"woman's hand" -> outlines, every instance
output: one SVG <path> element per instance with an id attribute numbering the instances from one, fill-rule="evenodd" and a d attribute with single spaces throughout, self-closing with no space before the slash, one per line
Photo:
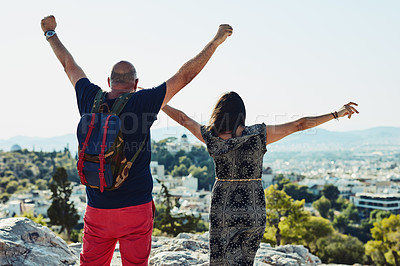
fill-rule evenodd
<path id="1" fill-rule="evenodd" d="M 351 118 L 352 114 L 356 113 L 358 114 L 359 112 L 352 106 L 357 106 L 359 105 L 353 102 L 348 102 L 350 103 L 346 104 L 337 111 L 338 117 L 343 117 L 347 115 L 349 119 Z"/>

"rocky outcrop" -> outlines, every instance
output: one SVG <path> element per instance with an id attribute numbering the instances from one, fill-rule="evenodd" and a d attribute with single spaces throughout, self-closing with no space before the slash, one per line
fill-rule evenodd
<path id="1" fill-rule="evenodd" d="M 27 265 L 31 266 L 40 265 L 79 265 L 79 255 L 81 248 L 80 242 L 69 246 L 60 238 L 55 235 L 50 229 L 37 224 L 26 218 L 10 218 L 0 220 L 0 265 Z M 152 245 L 152 249 L 149 261 L 150 265 L 164 266 L 209 265 L 208 244 L 208 233 L 202 234 L 195 234 L 181 233 L 176 238 L 160 237 L 153 237 Z M 255 265 L 261 266 L 266 265 L 287 265 L 291 266 L 304 265 L 318 265 L 322 263 L 319 258 L 309 253 L 307 249 L 302 246 L 287 245 L 274 248 L 268 244 L 262 243 L 256 257 Z M 121 260 L 118 245 L 117 245 L 111 265 L 116 266 L 121 264 Z"/>
<path id="2" fill-rule="evenodd" d="M 0 265 L 21 265 L 40 266 L 44 265 L 48 266 L 55 265 L 70 265 L 75 263 L 78 259 L 63 240 L 55 235 L 51 230 L 35 223 L 27 218 L 8 218 L 0 221 Z"/>
<path id="3" fill-rule="evenodd" d="M 149 263 L 150 265 L 165 266 L 204 265 L 202 266 L 208 265 L 209 261 L 208 252 L 208 233 L 198 235 L 194 234 L 181 233 L 176 238 L 157 237 L 153 237 L 152 246 L 152 250 Z M 256 257 L 255 265 L 261 266 L 264 265 L 287 265 L 291 266 L 304 265 L 317 265 L 321 264 L 321 260 L 317 257 L 308 252 L 308 250 L 302 246 L 297 246 L 289 245 L 273 248 L 268 244 L 262 243 Z"/>

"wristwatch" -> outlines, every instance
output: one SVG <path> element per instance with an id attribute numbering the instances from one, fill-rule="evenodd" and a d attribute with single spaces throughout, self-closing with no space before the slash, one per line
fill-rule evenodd
<path id="1" fill-rule="evenodd" d="M 53 30 L 49 30 L 45 32 L 46 40 L 47 40 L 55 35 L 57 33 Z"/>

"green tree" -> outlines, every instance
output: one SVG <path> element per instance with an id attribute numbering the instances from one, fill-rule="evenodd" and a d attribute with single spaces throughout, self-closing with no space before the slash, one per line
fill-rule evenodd
<path id="1" fill-rule="evenodd" d="M 332 184 L 325 184 L 321 192 L 323 196 L 329 200 L 330 200 L 332 206 L 333 206 L 335 202 L 339 197 L 340 192 L 339 191 L 337 187 Z"/>
<path id="2" fill-rule="evenodd" d="M 350 222 L 348 217 L 342 214 L 335 216 L 333 222 L 333 226 L 341 233 L 347 232 L 346 231 Z"/>
<path id="3" fill-rule="evenodd" d="M 5 177 L 1 177 L 0 180 L 0 188 L 1 188 L 5 189 L 9 183 L 12 179 L 11 180 L 10 176 L 3 176 Z"/>
<path id="4" fill-rule="evenodd" d="M 200 162 L 205 161 L 211 159 L 208 152 L 204 146 L 200 145 L 198 146 L 193 146 L 191 150 L 187 155 L 196 165 L 200 164 Z"/>
<path id="5" fill-rule="evenodd" d="M 194 166 L 196 165 L 192 165 L 188 170 L 189 173 L 194 177 L 198 179 L 198 189 L 207 189 L 207 191 L 214 181 L 213 173 L 211 176 L 209 173 L 207 166 L 199 167 Z"/>
<path id="6" fill-rule="evenodd" d="M 303 242 L 298 243 L 302 244 L 309 248 L 314 253 L 317 249 L 316 242 L 321 238 L 326 237 L 330 235 L 334 232 L 334 229 L 332 225 L 329 220 L 321 217 L 310 216 L 308 220 L 303 224 L 305 232 L 306 232 L 302 238 Z"/>
<path id="7" fill-rule="evenodd" d="M 277 184 L 277 188 L 278 190 L 282 190 L 286 184 L 290 184 L 291 183 L 289 179 L 285 178 L 283 174 L 279 174 L 275 176 L 274 179 L 275 184 Z"/>
<path id="8" fill-rule="evenodd" d="M 169 235 L 176 236 L 182 232 L 196 232 L 201 216 L 196 217 L 193 215 L 180 214 L 178 215 L 172 215 L 171 211 L 174 206 L 172 196 L 169 192 L 168 188 L 161 182 L 157 180 L 162 186 L 161 192 L 163 199 L 162 206 L 157 207 L 154 223 L 154 227 Z"/>
<path id="9" fill-rule="evenodd" d="M 192 163 L 191 159 L 186 156 L 182 156 L 178 158 L 180 159 L 178 160 L 180 165 L 182 165 L 182 164 L 186 166 L 187 169 L 189 169 L 192 164 Z"/>
<path id="10" fill-rule="evenodd" d="M 300 244 L 304 236 L 307 232 L 304 225 L 310 218 L 310 213 L 304 210 L 304 205 L 305 201 L 303 200 L 300 201 L 291 199 L 290 209 L 286 217 L 282 217 L 280 222 L 279 227 L 282 237 L 282 242 L 285 244 Z"/>
<path id="11" fill-rule="evenodd" d="M 318 239 L 316 243 L 317 248 L 316 255 L 325 263 L 339 263 L 346 264 L 363 263 L 365 260 L 365 252 L 363 244 L 361 241 L 354 237 L 336 233 L 329 236 Z"/>
<path id="12" fill-rule="evenodd" d="M 378 210 L 372 210 L 369 217 L 370 223 L 371 221 L 373 225 L 374 222 L 380 221 L 385 218 L 389 218 L 392 214 L 390 211 Z"/>
<path id="13" fill-rule="evenodd" d="M 349 203 L 346 208 L 342 213 L 344 215 L 351 221 L 354 223 L 356 223 L 360 222 L 360 218 L 359 213 L 355 205 L 351 203 Z"/>
<path id="14" fill-rule="evenodd" d="M 301 224 L 307 219 L 308 215 L 304 210 L 304 201 L 295 201 L 283 191 L 277 189 L 277 185 L 273 186 L 272 185 L 265 190 L 266 204 L 266 213 L 267 227 L 273 227 L 273 230 L 268 229 L 267 232 L 275 232 L 274 238 L 268 239 L 268 234 L 264 235 L 267 242 L 274 243 L 280 245 L 282 240 L 286 242 L 290 242 L 299 240 L 297 234 L 301 235 L 303 231 Z"/>
<path id="15" fill-rule="evenodd" d="M 174 177 L 178 177 L 187 176 L 189 173 L 187 167 L 183 164 L 182 164 L 178 166 L 176 165 L 175 165 L 173 170 L 171 171 L 171 175 Z"/>
<path id="16" fill-rule="evenodd" d="M 349 201 L 343 198 L 344 197 L 339 196 L 337 200 L 335 202 L 334 206 L 336 210 L 341 211 L 342 211 L 347 208 L 348 202 Z"/>
<path id="17" fill-rule="evenodd" d="M 328 218 L 329 211 L 331 207 L 331 203 L 328 199 L 323 196 L 321 198 L 314 202 L 313 202 L 312 206 L 318 211 L 323 218 Z"/>
<path id="18" fill-rule="evenodd" d="M 39 180 L 36 180 L 35 184 L 37 187 L 37 189 L 42 190 L 46 190 L 48 188 L 47 183 L 46 181 L 42 179 L 37 179 Z"/>
<path id="19" fill-rule="evenodd" d="M 196 228 L 196 232 L 203 233 L 203 232 L 207 232 L 209 229 L 209 224 L 206 222 L 202 220 L 199 220 L 199 221 Z"/>
<path id="20" fill-rule="evenodd" d="M 19 186 L 20 185 L 23 187 L 28 187 L 26 186 L 30 185 L 30 183 L 29 179 L 23 178 L 25 179 L 21 179 L 19 182 Z"/>
<path id="21" fill-rule="evenodd" d="M 274 183 L 278 184 L 281 180 L 285 178 L 283 174 L 279 174 L 275 175 L 273 179 Z"/>
<path id="22" fill-rule="evenodd" d="M 370 229 L 374 226 L 370 223 L 369 219 L 363 219 L 365 220 L 361 220 L 360 224 L 352 224 L 348 225 L 345 231 L 345 234 L 349 234 L 357 238 L 365 244 L 366 243 L 373 238 L 371 236 Z"/>
<path id="23" fill-rule="evenodd" d="M 60 167 L 55 172 L 49 186 L 52 193 L 51 199 L 52 203 L 47 212 L 49 218 L 52 225 L 57 225 L 61 226 L 59 233 L 63 232 L 65 230 L 67 234 L 67 239 L 70 240 L 71 232 L 73 228 L 78 224 L 79 216 L 73 202 L 69 201 L 72 191 L 72 187 L 65 169 Z"/>
<path id="24" fill-rule="evenodd" d="M 371 257 L 371 258 L 376 265 L 400 265 L 400 214 L 398 215 L 392 215 L 388 217 L 374 223 L 374 226 L 371 230 L 373 240 L 367 242 L 366 247 L 366 254 Z"/>
<path id="25" fill-rule="evenodd" d="M 206 172 L 206 173 L 203 177 L 199 178 L 199 189 L 211 190 L 213 183 L 214 185 L 215 179 L 215 166 L 213 161 L 211 157 L 208 158 L 208 159 L 199 163 L 199 167 L 201 167 L 207 169 Z"/>
<path id="26" fill-rule="evenodd" d="M 34 177 L 34 174 L 32 170 L 28 168 L 29 169 L 25 169 L 23 172 L 26 177 L 30 178 L 30 179 Z"/>
<path id="27" fill-rule="evenodd" d="M 192 173 L 192 176 L 199 179 L 203 179 L 207 177 L 207 170 L 208 170 L 206 166 L 202 167 L 197 167 L 193 165 L 188 169 L 188 170 L 191 175 Z"/>
<path id="28" fill-rule="evenodd" d="M 83 229 L 77 230 L 78 229 L 73 229 L 71 233 L 71 241 L 76 243 L 78 242 L 82 243 L 83 235 Z"/>
<path id="29" fill-rule="evenodd" d="M 1 195 L 0 193 L 0 202 L 4 203 L 8 201 L 10 197 L 10 194 L 6 193 L 2 193 Z"/>
<path id="30" fill-rule="evenodd" d="M 309 191 L 307 186 L 303 185 L 301 186 L 295 183 L 288 183 L 283 185 L 283 191 L 293 198 L 295 200 L 300 200 L 304 199 L 307 202 L 313 202 L 314 198 L 314 195 Z"/>
<path id="31" fill-rule="evenodd" d="M 338 232 L 345 233 L 351 233 L 348 231 L 352 231 L 352 234 L 357 234 L 361 232 L 355 232 L 358 231 L 356 227 L 350 228 L 352 224 L 358 224 L 360 221 L 360 217 L 357 209 L 354 204 L 350 203 L 349 203 L 345 209 L 339 215 L 335 216 L 334 215 L 333 223 L 334 227 L 340 231 Z"/>
<path id="32" fill-rule="evenodd" d="M 23 214 L 18 216 L 18 215 L 15 217 L 25 217 L 29 219 L 38 224 L 40 224 L 44 226 L 47 226 L 47 224 L 42 214 L 40 214 L 37 216 L 34 215 L 33 212 L 24 212 Z"/>
<path id="33" fill-rule="evenodd" d="M 8 194 L 12 194 L 17 191 L 18 187 L 18 185 L 19 185 L 17 181 L 13 180 L 14 181 L 10 181 L 7 185 L 6 187 L 6 191 Z"/>

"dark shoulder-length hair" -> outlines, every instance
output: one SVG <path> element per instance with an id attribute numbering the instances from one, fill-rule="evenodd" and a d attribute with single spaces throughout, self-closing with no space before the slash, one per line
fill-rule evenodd
<path id="1" fill-rule="evenodd" d="M 213 135 L 216 136 L 223 132 L 232 132 L 232 137 L 236 137 L 235 136 L 236 131 L 239 126 L 245 126 L 246 111 L 244 103 L 241 97 L 235 92 L 230 92 L 223 94 L 217 102 L 212 113 L 207 129 L 212 132 Z"/>

